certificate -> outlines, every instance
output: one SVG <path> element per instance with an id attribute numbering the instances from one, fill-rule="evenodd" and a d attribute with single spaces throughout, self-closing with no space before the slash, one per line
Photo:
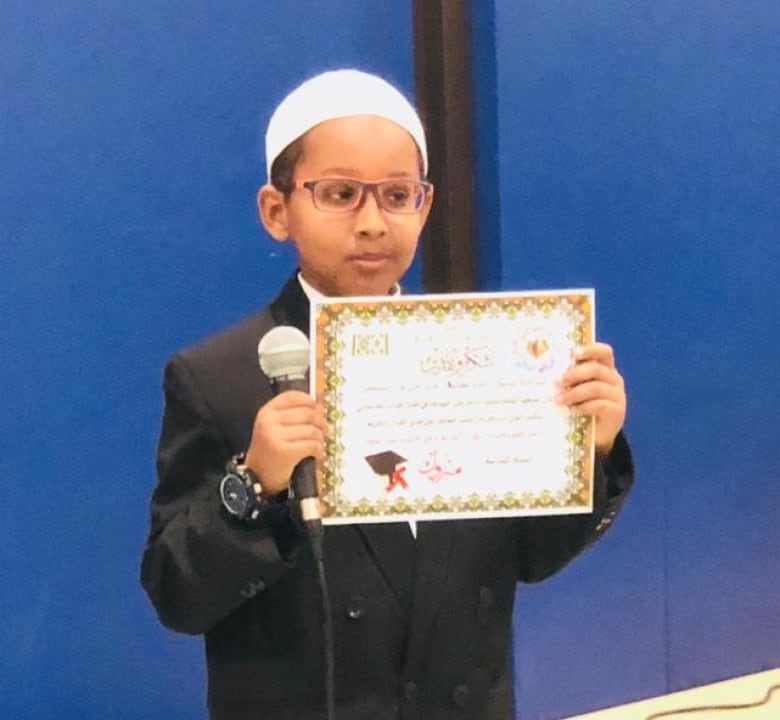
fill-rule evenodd
<path id="1" fill-rule="evenodd" d="M 323 520 L 324 524 L 583 513 L 591 511 L 594 458 L 593 417 L 579 416 L 554 402 L 555 383 L 572 363 L 574 351 L 594 338 L 594 292 L 588 289 L 539 292 L 410 296 L 321 300 L 312 307 L 312 381 L 317 397 L 322 398 L 331 429 L 323 471 Z"/>

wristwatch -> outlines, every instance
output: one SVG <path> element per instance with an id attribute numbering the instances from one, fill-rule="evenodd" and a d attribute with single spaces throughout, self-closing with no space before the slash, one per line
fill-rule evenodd
<path id="1" fill-rule="evenodd" d="M 263 511 L 262 509 L 272 501 L 262 495 L 262 487 L 256 474 L 245 463 L 245 455 L 241 454 L 230 459 L 226 466 L 226 472 L 219 485 L 219 493 L 222 504 L 229 514 L 242 521 L 258 521 Z"/>

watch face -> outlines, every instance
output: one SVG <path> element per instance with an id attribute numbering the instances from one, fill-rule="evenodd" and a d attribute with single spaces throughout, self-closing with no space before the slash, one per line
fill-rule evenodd
<path id="1" fill-rule="evenodd" d="M 222 480 L 220 486 L 220 493 L 223 504 L 230 513 L 241 518 L 246 517 L 250 510 L 252 505 L 252 496 L 251 491 L 240 477 L 234 474 L 227 474 Z"/>

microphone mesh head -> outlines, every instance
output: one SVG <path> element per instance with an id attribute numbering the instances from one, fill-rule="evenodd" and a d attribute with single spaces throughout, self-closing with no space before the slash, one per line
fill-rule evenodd
<path id="1" fill-rule="evenodd" d="M 287 326 L 277 326 L 263 336 L 258 345 L 258 357 L 260 366 L 264 373 L 272 380 L 278 380 L 284 378 L 304 378 L 310 364 L 309 353 L 310 344 L 306 335 L 295 327 Z"/>

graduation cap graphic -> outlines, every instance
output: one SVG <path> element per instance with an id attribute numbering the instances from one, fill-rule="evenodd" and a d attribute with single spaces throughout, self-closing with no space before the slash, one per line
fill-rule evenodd
<path id="1" fill-rule="evenodd" d="M 403 465 L 407 459 L 393 451 L 385 451 L 374 455 L 366 456 L 365 459 L 375 474 L 387 479 L 385 489 L 388 493 L 400 485 L 404 490 L 409 486 L 403 476 L 406 469 Z"/>

